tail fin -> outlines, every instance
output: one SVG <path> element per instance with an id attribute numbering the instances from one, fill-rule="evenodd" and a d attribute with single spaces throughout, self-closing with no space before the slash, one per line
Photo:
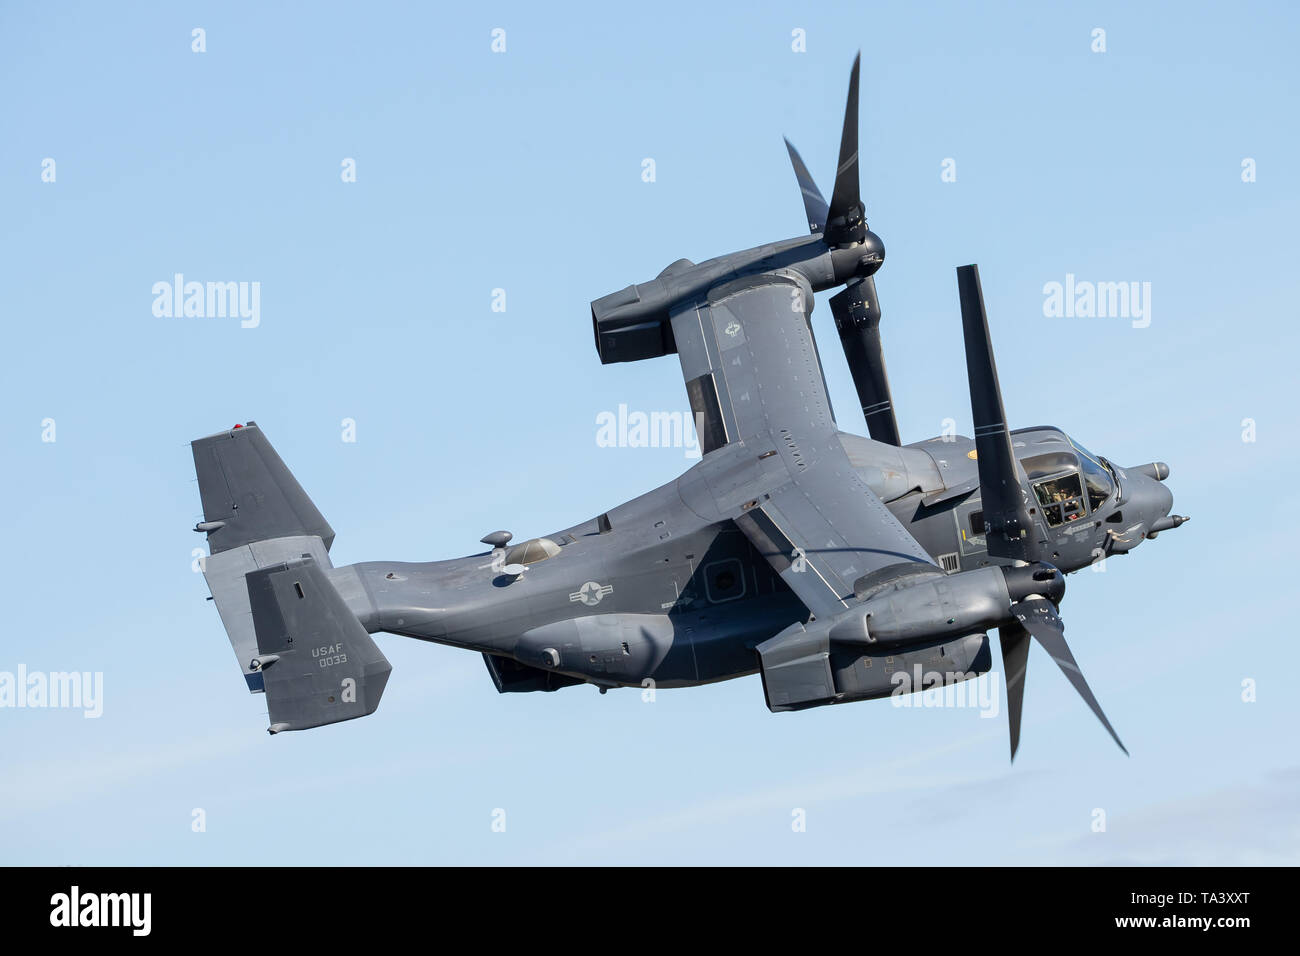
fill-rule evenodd
<path id="1" fill-rule="evenodd" d="M 199 530 L 207 531 L 210 553 L 214 554 L 258 541 L 289 536 L 315 536 L 321 538 L 327 551 L 334 540 L 334 531 L 304 491 L 254 422 L 192 442 L 192 449 L 205 519 Z"/>
<path id="2" fill-rule="evenodd" d="M 326 575 L 334 532 L 256 425 L 251 422 L 191 443 L 205 520 L 194 530 L 206 532 L 211 554 L 203 562 L 204 574 L 250 691 L 267 695 L 272 733 L 317 726 L 370 714 L 377 708 L 391 667 Z"/>
<path id="3" fill-rule="evenodd" d="M 392 668 L 313 558 L 290 561 L 247 574 L 246 580 L 259 651 L 252 663 L 263 674 L 271 724 L 268 732 L 305 729 L 374 713 Z"/>

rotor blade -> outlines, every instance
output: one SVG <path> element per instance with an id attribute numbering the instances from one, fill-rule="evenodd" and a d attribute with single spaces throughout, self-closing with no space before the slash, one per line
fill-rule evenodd
<path id="1" fill-rule="evenodd" d="M 957 269 L 967 367 L 973 417 L 977 459 L 988 551 L 990 555 L 1028 561 L 1038 560 L 1038 543 L 1007 426 L 977 266 L 968 264 Z"/>
<path id="2" fill-rule="evenodd" d="M 855 58 L 851 75 L 837 169 L 824 237 L 828 244 L 837 245 L 862 241 L 866 231 L 864 212 L 860 197 L 858 132 L 860 53 Z"/>
<path id="3" fill-rule="evenodd" d="M 784 140 L 803 196 L 803 200 L 811 234 L 823 233 L 827 220 L 828 206 L 799 153 L 789 140 Z"/>
<path id="4" fill-rule="evenodd" d="M 879 329 L 881 314 L 873 276 L 849 282 L 845 288 L 829 300 L 832 312 L 871 438 L 898 447 L 901 442 L 886 373 Z"/>
<path id="5" fill-rule="evenodd" d="M 1064 638 L 1064 625 L 1051 602 L 1043 598 L 1031 598 L 1012 606 L 1012 612 L 1022 625 L 1052 657 L 1067 678 L 1104 726 L 1127 757 L 1128 752 L 1103 712 L 1080 670 Z"/>
<path id="6" fill-rule="evenodd" d="M 1014 760 L 1019 745 L 1024 691 L 1024 683 L 1030 640 L 1029 632 L 1018 622 L 1000 627 L 999 632 L 1007 694 L 1011 760 Z"/>

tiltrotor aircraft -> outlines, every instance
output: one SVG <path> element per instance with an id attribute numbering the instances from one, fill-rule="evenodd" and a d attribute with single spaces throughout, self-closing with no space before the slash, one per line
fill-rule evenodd
<path id="1" fill-rule="evenodd" d="M 204 574 L 251 691 L 266 693 L 271 733 L 315 727 L 374 713 L 392 668 L 369 635 L 379 631 L 479 651 L 498 692 L 554 691 L 572 685 L 686 687 L 759 673 L 772 712 L 891 696 L 919 664 L 926 684 L 964 680 L 992 668 L 988 630 L 998 628 L 1007 686 L 1012 758 L 1018 747 L 1025 671 L 1031 638 L 1041 644 L 1119 744 L 1067 645 L 1058 611 L 1067 574 L 1177 526 L 1163 462 L 1121 469 L 1054 427 L 1007 428 L 977 267 L 957 269 L 975 439 L 950 436 L 904 445 L 899 438 L 882 356 L 874 275 L 884 260 L 884 244 L 868 229 L 858 187 L 858 61 L 854 61 L 832 198 L 826 202 L 794 147 L 786 143 L 804 199 L 810 234 L 695 263 L 678 259 L 653 279 L 597 299 L 590 308 L 601 363 L 631 362 L 677 353 L 704 455 L 678 479 L 571 528 L 517 543 L 502 530 L 481 539 L 492 550 L 452 561 L 330 564 L 334 532 L 253 422 L 200 439 L 192 444 L 209 549 Z M 829 302 L 872 438 L 843 433 L 833 415 L 809 319 L 816 291 L 841 287 Z"/>

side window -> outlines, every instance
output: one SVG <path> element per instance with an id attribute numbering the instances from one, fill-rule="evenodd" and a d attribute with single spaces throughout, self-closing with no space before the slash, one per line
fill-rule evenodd
<path id="1" fill-rule="evenodd" d="M 1079 475 L 1076 473 L 1040 482 L 1033 486 L 1047 523 L 1051 526 L 1056 526 L 1084 516 L 1085 512 Z"/>
<path id="2" fill-rule="evenodd" d="M 1101 507 L 1110 495 L 1112 488 L 1100 479 L 1089 473 L 1086 477 L 1086 482 L 1090 509 L 1095 511 Z"/>
<path id="3" fill-rule="evenodd" d="M 706 566 L 704 570 L 706 593 L 710 602 L 719 603 L 736 599 L 743 596 L 745 592 L 744 568 L 739 559 L 731 558 L 714 562 Z"/>

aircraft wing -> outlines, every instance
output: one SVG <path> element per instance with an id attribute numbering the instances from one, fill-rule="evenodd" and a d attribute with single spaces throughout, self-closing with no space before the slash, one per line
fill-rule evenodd
<path id="1" fill-rule="evenodd" d="M 704 456 L 702 461 L 678 482 L 684 503 L 707 519 L 732 519 L 816 617 L 834 616 L 854 602 L 854 582 L 878 571 L 884 578 L 903 570 L 940 573 L 931 558 L 858 475 L 839 440 L 809 320 L 814 294 L 804 278 L 794 273 L 771 273 L 741 278 L 711 289 L 706 301 L 681 308 L 672 315 L 672 329 Z"/>

